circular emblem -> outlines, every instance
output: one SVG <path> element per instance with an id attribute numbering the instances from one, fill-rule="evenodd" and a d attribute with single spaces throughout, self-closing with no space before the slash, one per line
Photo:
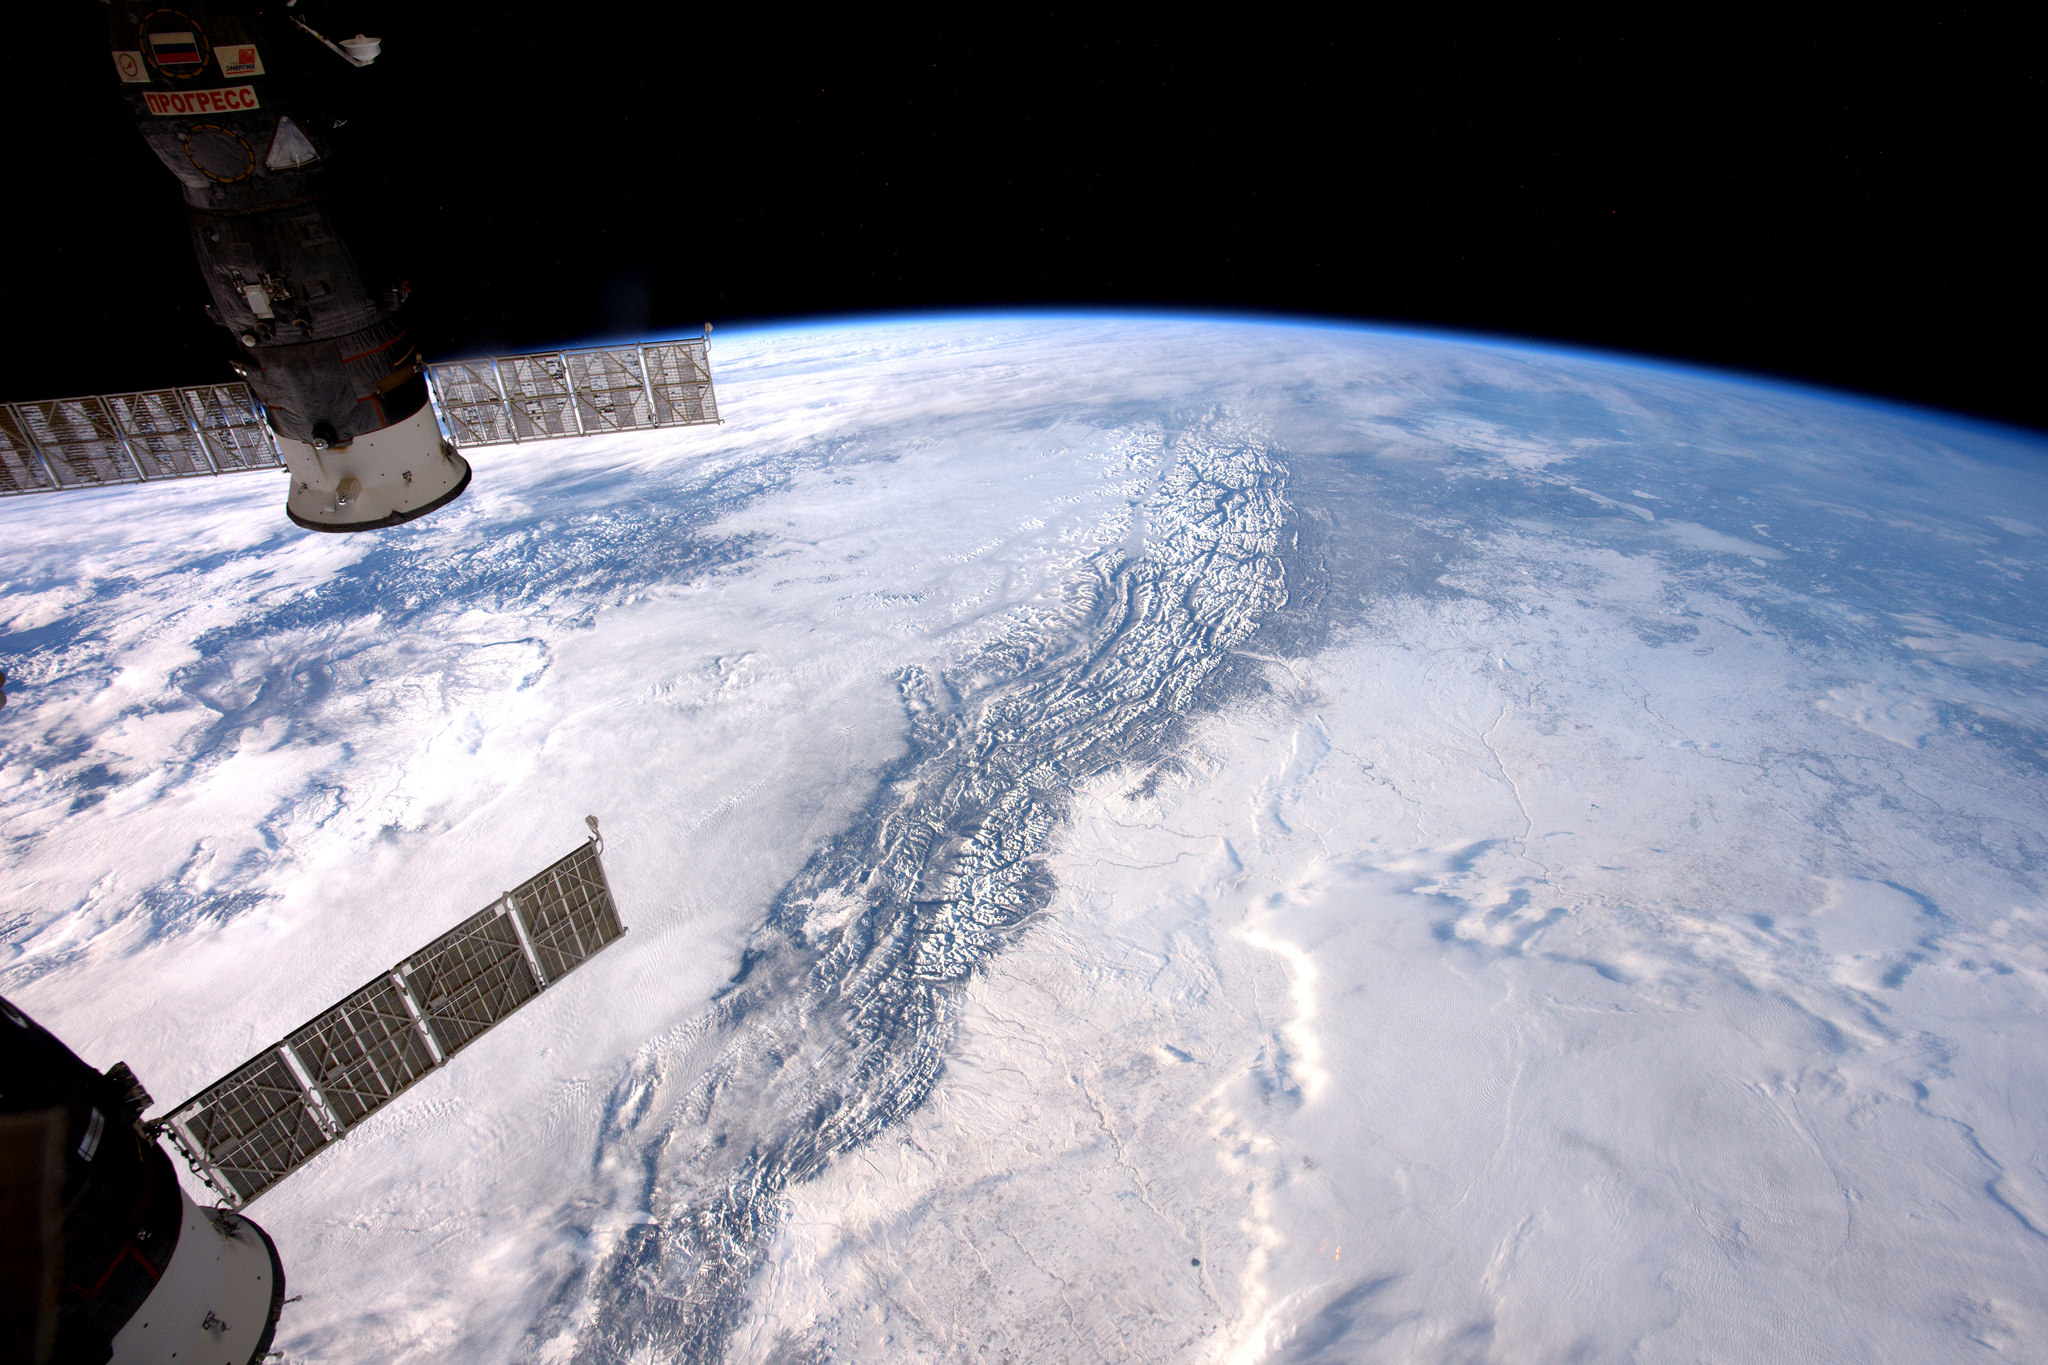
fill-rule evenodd
<path id="1" fill-rule="evenodd" d="M 141 48 L 150 65 L 166 78 L 188 80 L 202 76 L 212 58 L 204 31 L 187 16 L 175 10 L 159 9 L 144 16 L 139 25 Z"/>
<path id="2" fill-rule="evenodd" d="M 136 53 L 128 51 L 114 53 L 114 58 L 120 78 L 125 82 L 140 82 L 146 79 L 141 60 Z"/>
<path id="3" fill-rule="evenodd" d="M 186 135 L 185 148 L 191 163 L 211 180 L 224 183 L 238 181 L 253 173 L 256 161 L 251 145 L 232 129 L 214 124 L 200 124 L 190 128 Z"/>

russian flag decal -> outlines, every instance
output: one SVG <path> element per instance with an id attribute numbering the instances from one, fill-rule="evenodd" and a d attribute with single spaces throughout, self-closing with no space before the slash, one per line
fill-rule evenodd
<path id="1" fill-rule="evenodd" d="M 176 32 L 152 33 L 148 35 L 155 64 L 167 71 L 197 71 L 203 64 L 204 58 L 193 32 Z"/>

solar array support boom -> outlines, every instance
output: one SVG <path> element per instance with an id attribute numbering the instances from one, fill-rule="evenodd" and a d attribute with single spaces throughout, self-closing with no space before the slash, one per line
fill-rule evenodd
<path id="1" fill-rule="evenodd" d="M 599 855 L 603 845 L 594 833 L 583 845 L 396 964 L 172 1110 L 155 1124 L 228 1207 L 240 1209 L 324 1149 L 624 933 Z"/>

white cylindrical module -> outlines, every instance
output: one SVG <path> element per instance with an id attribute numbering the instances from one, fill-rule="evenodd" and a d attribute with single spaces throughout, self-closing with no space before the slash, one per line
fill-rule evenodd
<path id="1" fill-rule="evenodd" d="M 286 514 L 298 526 L 321 531 L 356 531 L 396 525 L 431 512 L 458 497 L 471 479 L 470 465 L 442 437 L 431 405 L 388 427 L 360 435 L 346 444 L 321 448 L 279 434 L 278 445 L 291 477 Z"/>
<path id="2" fill-rule="evenodd" d="M 202 1209 L 180 1190 L 183 1217 L 175 1250 L 152 1291 L 113 1339 L 108 1365 L 253 1365 L 270 1347 L 284 1295 L 285 1277 L 273 1242 L 258 1225 L 236 1213 Z"/>

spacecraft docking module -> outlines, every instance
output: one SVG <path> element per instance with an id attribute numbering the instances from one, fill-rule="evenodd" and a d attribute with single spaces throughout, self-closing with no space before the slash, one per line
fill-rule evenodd
<path id="1" fill-rule="evenodd" d="M 117 0 L 109 6 L 113 66 L 147 143 L 182 186 L 197 257 L 213 299 L 211 312 L 237 339 L 237 368 L 263 409 L 291 478 L 286 514 L 301 527 L 333 531 L 367 530 L 417 518 L 455 499 L 470 481 L 470 466 L 442 436 L 429 402 L 423 363 L 407 331 L 405 282 L 369 276 L 338 230 L 332 159 L 335 119 L 314 107 L 309 60 L 369 65 L 378 40 L 360 37 L 333 44 L 279 6 L 179 0 L 177 8 Z"/>
<path id="2" fill-rule="evenodd" d="M 64 1362 L 252 1362 L 269 1350 L 286 1290 L 276 1246 L 259 1226 L 229 1209 L 202 1209 L 182 1190 L 170 1159 L 141 1119 L 151 1099 L 124 1063 L 100 1073 L 10 1003 L 0 1004 L 0 1143 L 6 1150 L 8 1333 L 22 1360 Z"/>

